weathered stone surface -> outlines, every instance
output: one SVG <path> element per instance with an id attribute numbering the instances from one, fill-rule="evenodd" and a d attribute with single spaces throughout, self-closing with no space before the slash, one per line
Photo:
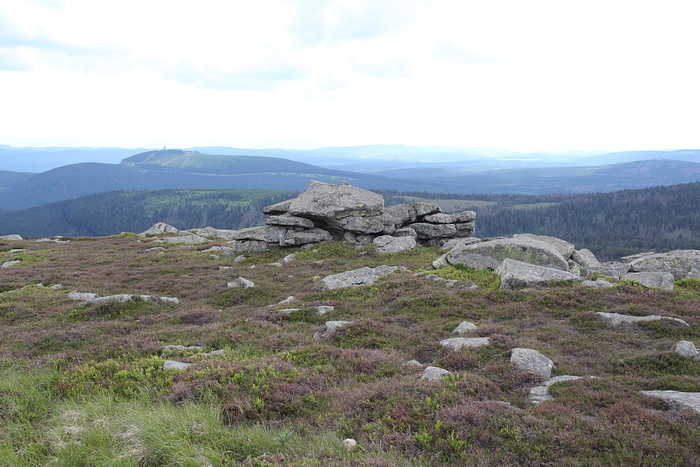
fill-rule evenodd
<path id="1" fill-rule="evenodd" d="M 210 241 L 209 239 L 193 234 L 186 235 L 171 237 L 165 237 L 156 241 L 169 244 L 185 243 L 186 244 L 197 244 L 206 243 Z"/>
<path id="2" fill-rule="evenodd" d="M 139 235 L 146 236 L 155 236 L 173 233 L 177 233 L 180 231 L 173 226 L 165 223 L 160 222 L 155 224 L 150 228 Z"/>
<path id="3" fill-rule="evenodd" d="M 675 284 L 674 277 L 670 272 L 632 272 L 622 275 L 622 279 L 631 280 L 636 282 L 646 287 L 655 287 L 670 291 L 674 289 Z"/>
<path id="4" fill-rule="evenodd" d="M 322 242 L 332 240 L 332 235 L 328 232 L 319 228 L 314 228 L 314 229 L 299 231 L 287 231 L 283 239 L 279 244 L 283 246 L 297 246 Z"/>
<path id="5" fill-rule="evenodd" d="M 424 222 L 439 224 L 445 224 L 462 223 L 474 221 L 476 217 L 476 213 L 473 211 L 467 211 L 459 213 L 439 213 L 427 215 L 423 217 Z"/>
<path id="6" fill-rule="evenodd" d="M 19 235 L 15 234 L 9 234 L 11 235 L 6 235 L 0 236 L 0 240 L 7 241 L 19 241 L 24 239 Z"/>
<path id="7" fill-rule="evenodd" d="M 202 346 L 193 346 L 171 345 L 164 345 L 161 350 L 171 352 L 178 352 L 182 353 L 191 352 L 197 352 L 202 350 L 205 348 Z"/>
<path id="8" fill-rule="evenodd" d="M 451 249 L 468 245 L 481 242 L 482 240 L 478 238 L 474 237 L 461 237 L 457 238 L 453 238 L 448 240 L 439 247 L 443 250 L 451 250 Z"/>
<path id="9" fill-rule="evenodd" d="M 374 238 L 373 243 L 377 246 L 377 250 L 381 253 L 393 253 L 415 249 L 417 245 L 416 240 L 412 237 L 409 236 L 405 237 L 397 237 L 386 235 L 385 235 Z"/>
<path id="10" fill-rule="evenodd" d="M 397 229 L 393 232 L 392 236 L 397 237 L 410 237 L 414 239 L 417 239 L 417 235 L 416 231 L 412 228 L 408 227 L 404 227 L 404 228 Z"/>
<path id="11" fill-rule="evenodd" d="M 656 315 L 638 316 L 624 315 L 616 313 L 602 312 L 596 312 L 600 317 L 609 321 L 612 326 L 618 326 L 622 324 L 634 324 L 639 322 L 652 321 L 664 319 L 672 320 L 686 326 L 689 326 L 687 322 L 679 318 L 667 317 Z"/>
<path id="12" fill-rule="evenodd" d="M 400 204 L 386 207 L 384 208 L 383 217 L 383 221 L 385 225 L 395 227 L 393 228 L 398 228 L 409 222 L 415 221 L 416 216 L 415 211 L 411 209 L 410 205 L 406 204 Z"/>
<path id="13" fill-rule="evenodd" d="M 335 225 L 339 226 L 342 230 L 363 234 L 375 234 L 382 233 L 385 228 L 384 222 L 382 216 L 348 216 L 333 222 L 329 220 L 329 225 L 333 226 Z"/>
<path id="14" fill-rule="evenodd" d="M 619 278 L 630 271 L 630 265 L 622 262 L 611 261 L 611 262 L 602 263 L 599 267 L 592 267 L 586 268 L 592 272 L 596 272 L 602 275 L 613 278 Z"/>
<path id="15" fill-rule="evenodd" d="M 452 338 L 441 340 L 440 345 L 446 348 L 453 350 L 458 350 L 463 347 L 472 348 L 478 348 L 489 344 L 489 338 L 487 337 L 468 338 L 460 337 Z"/>
<path id="16" fill-rule="evenodd" d="M 461 264 L 465 266 L 480 270 L 491 269 L 496 270 L 502 262 L 497 259 L 490 256 L 486 256 L 476 253 L 466 253 L 453 259 L 451 264 Z"/>
<path id="17" fill-rule="evenodd" d="M 474 323 L 467 321 L 463 321 L 457 326 L 453 332 L 453 333 L 462 334 L 467 333 L 473 331 L 477 329 L 477 327 Z"/>
<path id="18" fill-rule="evenodd" d="M 555 248 L 564 259 L 569 259 L 573 254 L 575 247 L 572 243 L 566 241 L 555 237 L 525 233 L 523 234 L 517 234 L 513 236 L 513 238 L 524 239 L 529 239 L 543 242 L 548 244 Z"/>
<path id="19" fill-rule="evenodd" d="M 383 265 L 375 268 L 366 267 L 341 273 L 328 276 L 321 280 L 327 289 L 334 289 L 348 287 L 358 287 L 372 284 L 378 279 L 399 269 L 399 267 Z"/>
<path id="20" fill-rule="evenodd" d="M 553 362 L 547 357 L 538 351 L 533 349 L 521 348 L 513 348 L 510 361 L 517 369 L 529 371 L 539 374 L 545 379 L 549 379 L 551 375 L 551 371 L 554 366 Z"/>
<path id="21" fill-rule="evenodd" d="M 601 266 L 601 264 L 596 257 L 590 250 L 586 249 L 579 250 L 574 250 L 571 256 L 572 260 L 581 266 L 585 268 L 597 268 Z"/>
<path id="22" fill-rule="evenodd" d="M 2 265 L 0 265 L 0 267 L 5 268 L 11 267 L 14 266 L 21 264 L 21 261 L 19 260 L 15 260 L 11 261 L 7 261 L 2 263 Z"/>
<path id="23" fill-rule="evenodd" d="M 673 274 L 675 281 L 684 278 L 690 273 L 692 269 L 700 269 L 700 250 L 676 250 L 671 252 L 656 254 L 648 254 L 637 257 L 624 257 L 623 261 L 629 262 L 632 272 L 647 272 L 651 271 L 658 272 L 668 272 Z"/>
<path id="24" fill-rule="evenodd" d="M 507 258 L 506 258 L 494 272 L 501 277 L 501 285 L 500 287 L 504 289 L 526 287 L 538 285 L 546 285 L 552 281 L 563 282 L 577 282 L 580 280 L 574 274 L 557 269 L 535 265 Z"/>
<path id="25" fill-rule="evenodd" d="M 263 208 L 262 211 L 264 214 L 275 215 L 283 214 L 288 212 L 292 201 L 293 200 L 289 199 Z"/>
<path id="26" fill-rule="evenodd" d="M 458 223 L 454 224 L 456 230 L 455 237 L 460 238 L 467 238 L 473 236 L 475 229 L 475 222 L 467 222 L 465 223 Z"/>
<path id="27" fill-rule="evenodd" d="M 318 315 L 322 316 L 326 314 L 335 310 L 335 307 L 330 305 L 321 305 L 316 307 L 316 312 L 317 310 Z"/>
<path id="28" fill-rule="evenodd" d="M 413 202 L 408 205 L 416 217 L 412 217 L 412 221 L 421 217 L 433 214 L 440 213 L 441 209 L 438 204 L 423 202 Z"/>
<path id="29" fill-rule="evenodd" d="M 700 359 L 700 354 L 695 346 L 693 342 L 683 340 L 679 341 L 674 347 L 674 351 L 679 354 L 683 356 L 691 357 L 695 359 Z"/>
<path id="30" fill-rule="evenodd" d="M 650 391 L 639 391 L 643 394 L 653 397 L 659 398 L 665 401 L 671 405 L 683 408 L 688 408 L 696 412 L 700 412 L 700 392 L 685 392 L 666 390 L 654 390 Z"/>
<path id="31" fill-rule="evenodd" d="M 307 190 L 301 193 L 298 197 L 291 200 L 288 211 L 291 215 L 314 219 L 322 219 L 330 221 L 352 216 L 382 216 L 385 201 L 382 196 L 375 193 L 352 186 L 344 182 L 334 185 L 315 181 L 311 181 Z"/>
<path id="32" fill-rule="evenodd" d="M 239 277 L 233 281 L 229 282 L 226 287 L 233 288 L 253 288 L 257 285 L 251 281 L 242 277 Z"/>
<path id="33" fill-rule="evenodd" d="M 452 237 L 458 232 L 454 224 L 434 224 L 419 222 L 415 223 L 411 224 L 411 228 L 413 228 L 417 234 L 418 239 L 424 239 L 422 240 Z"/>
<path id="34" fill-rule="evenodd" d="M 201 229 L 197 229 L 192 232 L 203 237 L 210 238 L 216 238 L 228 241 L 234 240 L 237 230 L 222 229 L 218 229 L 210 227 L 206 227 Z"/>
<path id="35" fill-rule="evenodd" d="M 172 360 L 165 360 L 163 364 L 163 370 L 184 370 L 192 366 L 193 364 L 194 363 L 189 363 Z"/>
<path id="36" fill-rule="evenodd" d="M 271 225 L 293 227 L 299 227 L 303 228 L 310 229 L 314 228 L 314 224 L 312 220 L 288 214 L 281 215 L 272 215 L 267 217 L 265 221 L 266 225 Z"/>
<path id="37" fill-rule="evenodd" d="M 423 379 L 433 381 L 439 381 L 447 375 L 452 373 L 442 368 L 433 366 L 427 366 L 424 370 L 420 379 Z"/>
<path id="38" fill-rule="evenodd" d="M 539 386 L 533 387 L 530 392 L 528 399 L 531 404 L 538 404 L 553 398 L 549 392 L 549 388 L 554 384 L 565 381 L 569 381 L 581 379 L 581 376 L 560 375 L 549 379 Z"/>
<path id="39" fill-rule="evenodd" d="M 467 254 L 477 254 L 494 258 L 501 261 L 507 258 L 535 265 L 568 271 L 568 263 L 560 253 L 551 245 L 542 241 L 524 237 L 522 238 L 504 238 L 484 241 L 455 248 L 444 255 L 444 260 L 449 264 L 455 264 L 459 258 Z"/>
<path id="40" fill-rule="evenodd" d="M 269 243 L 274 243 L 278 244 L 283 241 L 287 232 L 287 228 L 276 226 L 262 226 L 258 227 L 254 227 L 237 230 L 234 236 L 234 240 L 246 240 L 263 241 Z"/>

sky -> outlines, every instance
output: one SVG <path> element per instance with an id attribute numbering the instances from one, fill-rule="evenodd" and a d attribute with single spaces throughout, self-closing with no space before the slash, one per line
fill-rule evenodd
<path id="1" fill-rule="evenodd" d="M 521 151 L 676 149 L 700 147 L 700 33 L 697 0 L 227 0 L 0 0 L 0 144 L 15 146 L 167 147 L 230 146 L 245 148 L 308 148 L 378 144 L 498 148 Z"/>

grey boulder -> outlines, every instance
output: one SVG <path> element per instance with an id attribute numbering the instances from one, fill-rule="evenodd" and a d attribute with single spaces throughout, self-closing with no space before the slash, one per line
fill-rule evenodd
<path id="1" fill-rule="evenodd" d="M 517 288 L 541 285 L 547 285 L 552 282 L 563 282 L 574 283 L 579 281 L 580 279 L 572 273 L 558 269 L 534 265 L 520 261 L 506 258 L 494 272 L 501 277 L 501 284 L 500 288 L 505 289 Z"/>

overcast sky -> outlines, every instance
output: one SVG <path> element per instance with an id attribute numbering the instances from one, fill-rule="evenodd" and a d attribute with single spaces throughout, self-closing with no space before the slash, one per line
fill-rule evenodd
<path id="1" fill-rule="evenodd" d="M 188 147 L 200 145 L 307 148 L 372 144 L 402 144 L 424 146 L 491 147 L 523 151 L 546 150 L 616 150 L 700 148 L 700 33 L 698 0 L 433 0 L 0 0 L 0 144 L 19 146 L 51 146 Z"/>

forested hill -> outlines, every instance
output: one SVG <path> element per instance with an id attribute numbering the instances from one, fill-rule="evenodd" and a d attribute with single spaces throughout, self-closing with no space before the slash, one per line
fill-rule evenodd
<path id="1" fill-rule="evenodd" d="M 296 192 L 279 190 L 157 190 L 159 191 L 107 192 L 61 201 L 23 210 L 0 213 L 0 233 L 18 233 L 25 237 L 70 236 L 104 236 L 117 234 L 121 232 L 142 232 L 157 222 L 166 222 L 180 229 L 189 229 L 209 226 L 217 228 L 236 229 L 260 225 L 264 222 L 263 207 L 293 197 Z"/>
<path id="2" fill-rule="evenodd" d="M 523 232 L 555 236 L 575 243 L 578 248 L 589 248 L 602 259 L 615 259 L 625 255 L 646 251 L 667 251 L 677 249 L 700 249 L 700 183 L 685 184 L 596 194 L 574 195 L 448 195 L 456 201 L 463 200 L 459 208 L 474 209 L 477 213 L 476 235 L 481 238 L 510 235 Z M 382 192 L 389 204 L 405 202 L 405 196 L 397 196 L 398 192 Z M 445 194 L 411 193 L 426 199 L 445 198 Z"/>

